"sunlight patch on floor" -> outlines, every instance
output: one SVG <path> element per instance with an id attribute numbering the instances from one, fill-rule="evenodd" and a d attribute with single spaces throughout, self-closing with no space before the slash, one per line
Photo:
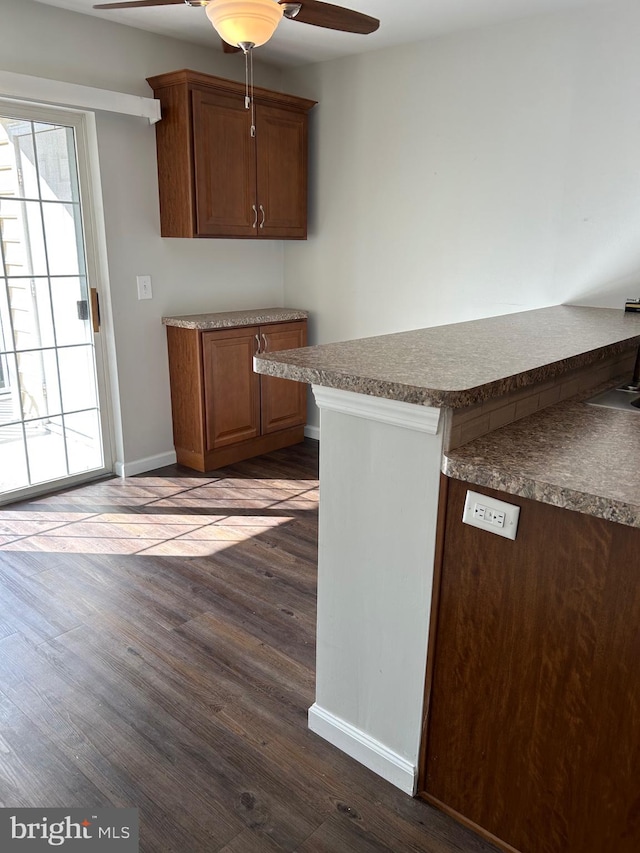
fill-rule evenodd
<path id="1" fill-rule="evenodd" d="M 137 477 L 133 479 L 114 479 L 47 496 L 22 507 L 0 509 L 0 551 L 128 555 L 153 555 L 195 557 L 210 556 L 236 544 L 250 540 L 295 519 L 287 513 L 317 509 L 318 482 L 310 480 L 266 480 L 227 478 L 189 478 Z M 122 507 L 122 511 L 98 511 L 112 507 Z M 248 515 L 247 510 L 258 510 Z"/>

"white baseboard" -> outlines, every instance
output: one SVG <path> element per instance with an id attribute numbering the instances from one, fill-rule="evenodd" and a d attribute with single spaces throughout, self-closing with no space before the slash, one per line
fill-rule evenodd
<path id="1" fill-rule="evenodd" d="M 383 744 L 345 721 L 315 704 L 308 711 L 308 725 L 309 729 L 406 793 L 413 796 L 417 786 L 417 766 L 388 748 Z"/>
<path id="2" fill-rule="evenodd" d="M 177 463 L 175 451 L 165 453 L 124 463 L 118 459 L 114 464 L 114 472 L 117 476 L 124 477 L 132 476 L 159 468 L 168 465 Z M 318 440 L 320 436 L 320 431 L 319 427 L 311 426 L 305 426 L 305 436 Z"/>
<path id="3" fill-rule="evenodd" d="M 129 462 L 123 462 L 116 459 L 114 470 L 116 475 L 122 477 L 126 477 L 150 471 L 168 465 L 176 463 L 176 455 L 175 451 L 165 453 L 136 460 Z"/>
<path id="4" fill-rule="evenodd" d="M 313 439 L 319 441 L 320 439 L 320 427 L 311 425 L 306 425 L 304 431 L 305 436 Z"/>

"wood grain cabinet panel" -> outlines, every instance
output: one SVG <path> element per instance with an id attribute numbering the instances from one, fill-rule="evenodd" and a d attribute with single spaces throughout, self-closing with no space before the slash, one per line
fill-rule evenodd
<path id="1" fill-rule="evenodd" d="M 260 435 L 260 377 L 252 371 L 252 359 L 257 350 L 259 327 L 248 327 L 242 329 L 217 332 L 204 332 L 202 336 L 204 383 L 206 445 L 207 451 L 255 438 Z"/>
<path id="2" fill-rule="evenodd" d="M 487 489 L 481 491 L 522 507 L 518 535 L 513 542 L 461 523 L 466 488 L 479 488 L 451 479 L 448 493 L 439 590 L 432 618 L 437 621 L 430 649 L 427 719 L 420 783 L 421 795 L 509 849 L 525 853 L 636 853 L 640 846 L 640 530 Z"/>
<path id="3" fill-rule="evenodd" d="M 259 214 L 259 236 L 268 237 L 306 238 L 307 206 L 307 115 L 272 106 L 258 106 L 257 111 L 257 194 Z"/>
<path id="4" fill-rule="evenodd" d="M 256 236 L 255 183 L 256 179 L 255 144 L 248 131 L 247 111 L 237 98 L 197 90 L 192 92 L 193 112 L 193 124 L 199 131 L 193 135 L 194 152 L 196 215 L 196 235 L 201 236 Z"/>
<path id="5" fill-rule="evenodd" d="M 245 107 L 245 84 L 185 70 L 147 78 L 162 106 L 162 119 L 156 126 L 161 228 L 164 237 L 230 237 L 262 239 L 307 239 L 307 127 L 309 110 L 315 105 L 314 101 L 260 88 L 254 90 L 254 135 L 252 131 L 252 111 Z"/>
<path id="6" fill-rule="evenodd" d="M 178 463 L 203 472 L 303 441 L 306 418 L 307 385 L 301 383 L 258 375 L 253 370 L 253 356 L 260 350 L 283 350 L 306 345 L 307 320 L 206 331 L 167 326 L 174 441 Z"/>
<path id="7" fill-rule="evenodd" d="M 282 429 L 306 423 L 306 408 L 307 388 L 305 384 L 268 376 L 262 376 L 261 416 L 262 430 L 265 434 L 277 432 Z M 261 331 L 262 351 L 269 352 L 306 347 L 306 325 L 295 322 L 263 327 Z"/>

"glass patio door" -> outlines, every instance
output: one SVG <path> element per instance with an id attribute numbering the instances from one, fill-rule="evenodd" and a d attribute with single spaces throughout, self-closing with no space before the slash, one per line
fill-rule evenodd
<path id="1" fill-rule="evenodd" d="M 36 120 L 23 110 L 17 115 L 8 114 L 6 104 L 0 113 L 0 502 L 41 490 L 44 486 L 86 479 L 106 471 L 95 340 L 91 318 L 90 283 L 88 277 L 76 129 L 63 123 Z"/>

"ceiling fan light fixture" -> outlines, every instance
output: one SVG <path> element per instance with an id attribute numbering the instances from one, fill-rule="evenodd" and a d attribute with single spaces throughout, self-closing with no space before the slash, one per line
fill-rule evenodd
<path id="1" fill-rule="evenodd" d="M 255 48 L 263 44 L 271 38 L 283 16 L 283 8 L 273 0 L 211 0 L 206 7 L 206 14 L 215 29 L 223 40 L 232 46 L 238 46 L 242 43 L 252 43 Z"/>

